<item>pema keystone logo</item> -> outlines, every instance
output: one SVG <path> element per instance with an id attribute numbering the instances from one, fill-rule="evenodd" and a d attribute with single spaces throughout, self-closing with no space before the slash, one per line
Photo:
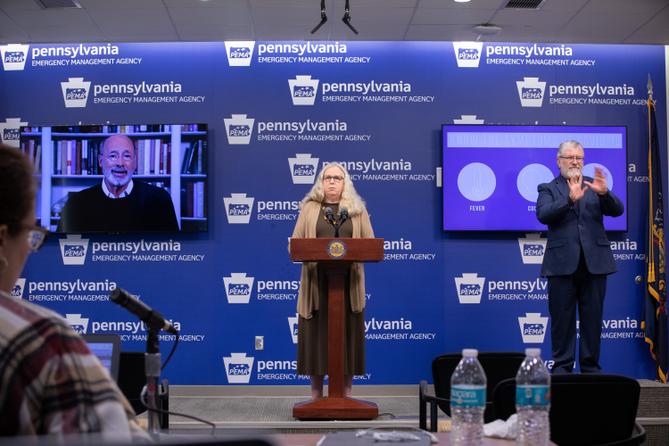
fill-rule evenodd
<path id="1" fill-rule="evenodd" d="M 84 81 L 83 77 L 79 78 L 68 78 L 68 81 L 60 82 L 63 97 L 66 108 L 85 108 L 87 103 L 91 82 L 89 81 Z"/>
<path id="2" fill-rule="evenodd" d="M 521 104 L 522 107 L 542 107 L 545 92 L 546 82 L 539 81 L 539 78 L 531 77 L 524 77 L 523 81 L 516 81 L 517 89 Z"/>
<path id="3" fill-rule="evenodd" d="M 84 239 L 79 235 L 70 234 L 65 238 L 59 240 L 61 255 L 64 265 L 84 265 L 89 243 L 89 239 Z"/>
<path id="4" fill-rule="evenodd" d="M 246 193 L 233 193 L 228 197 L 224 197 L 224 207 L 225 205 L 227 219 L 229 224 L 249 224 L 254 202 L 254 198 L 246 195 Z"/>
<path id="5" fill-rule="evenodd" d="M 254 282 L 254 277 L 250 276 L 247 277 L 247 273 L 231 273 L 230 276 L 223 278 L 227 300 L 231 304 L 249 304 Z"/>
<path id="6" fill-rule="evenodd" d="M 228 118 L 224 118 L 224 122 L 229 145 L 249 145 L 252 136 L 254 123 L 255 119 L 247 116 L 246 114 L 233 114 Z"/>
<path id="7" fill-rule="evenodd" d="M 522 337 L 524 343 L 543 343 L 545 337 L 548 321 L 548 317 L 542 317 L 540 313 L 526 313 L 525 316 L 518 317 L 518 322 Z"/>
<path id="8" fill-rule="evenodd" d="M 485 277 L 478 277 L 477 273 L 464 273 L 459 277 L 454 277 L 456 289 L 460 304 L 479 304 L 482 296 L 485 282 Z"/>
<path id="9" fill-rule="evenodd" d="M 245 353 L 231 353 L 231 356 L 223 358 L 227 379 L 230 384 L 248 384 L 250 380 L 254 361 L 254 357 L 247 357 Z"/>
<path id="10" fill-rule="evenodd" d="M 524 264 L 542 264 L 546 247 L 547 239 L 542 237 L 537 233 L 529 233 L 523 238 L 518 238 L 518 242 L 523 263 Z"/>
<path id="11" fill-rule="evenodd" d="M 453 46 L 458 68 L 478 68 L 479 66 L 482 50 L 483 42 L 453 42 Z"/>
<path id="12" fill-rule="evenodd" d="M 29 48 L 29 45 L 23 44 L 8 44 L 6 45 L 0 45 L 0 54 L 2 58 L 3 69 L 6 71 L 20 71 L 24 70 Z"/>
<path id="13" fill-rule="evenodd" d="M 288 158 L 291 176 L 293 184 L 314 184 L 316 173 L 318 166 L 319 158 L 312 158 L 310 153 L 297 153 L 294 157 Z"/>
<path id="14" fill-rule="evenodd" d="M 229 66 L 234 67 L 241 67 L 239 66 L 249 67 L 251 63 L 255 45 L 255 41 L 225 41 L 226 54 L 227 56 Z"/>
<path id="15" fill-rule="evenodd" d="M 67 313 L 65 317 L 66 322 L 70 325 L 75 332 L 79 334 L 86 334 L 88 330 L 89 322 L 89 318 L 85 318 L 80 314 L 71 314 Z"/>
<path id="16" fill-rule="evenodd" d="M 310 75 L 297 75 L 295 79 L 289 79 L 288 81 L 293 105 L 299 106 L 306 105 L 313 106 L 317 95 L 319 80 L 317 79 L 312 79 Z"/>

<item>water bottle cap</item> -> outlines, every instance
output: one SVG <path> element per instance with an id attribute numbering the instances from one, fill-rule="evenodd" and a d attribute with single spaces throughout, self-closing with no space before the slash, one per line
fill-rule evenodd
<path id="1" fill-rule="evenodd" d="M 463 349 L 462 352 L 462 356 L 465 357 L 477 357 L 478 355 L 478 350 L 476 349 Z"/>
<path id="2" fill-rule="evenodd" d="M 533 356 L 531 357 L 537 356 L 537 357 L 541 355 L 541 349 L 539 348 L 526 348 L 525 351 L 526 356 Z"/>

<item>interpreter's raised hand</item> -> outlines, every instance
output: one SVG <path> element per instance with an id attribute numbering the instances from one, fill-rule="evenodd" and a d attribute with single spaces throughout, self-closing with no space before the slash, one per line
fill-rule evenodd
<path id="1" fill-rule="evenodd" d="M 584 181 L 587 186 L 595 192 L 600 195 L 604 195 L 608 192 L 608 188 L 605 176 L 602 167 L 595 167 L 595 173 L 594 178 L 592 182 Z"/>
<path id="2" fill-rule="evenodd" d="M 586 191 L 587 187 L 583 187 L 582 180 L 582 176 L 572 177 L 567 180 L 569 188 L 569 197 L 572 202 L 575 203 L 582 198 Z"/>

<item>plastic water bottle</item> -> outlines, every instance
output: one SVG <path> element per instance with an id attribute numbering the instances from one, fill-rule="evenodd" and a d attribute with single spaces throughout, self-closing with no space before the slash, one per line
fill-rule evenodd
<path id="1" fill-rule="evenodd" d="M 526 356 L 519 369 L 516 376 L 516 406 L 518 421 L 518 432 L 516 444 L 524 446 L 540 446 L 548 444 L 550 436 L 549 420 L 550 398 L 550 375 L 540 355 L 541 351 L 539 348 L 526 348 Z"/>
<path id="2" fill-rule="evenodd" d="M 486 399 L 486 378 L 485 373 L 477 358 L 479 352 L 475 349 L 463 349 L 462 353 L 463 357 L 457 366 L 451 377 L 451 411 L 452 431 L 451 438 L 455 446 L 475 446 L 482 445 L 484 414 Z"/>

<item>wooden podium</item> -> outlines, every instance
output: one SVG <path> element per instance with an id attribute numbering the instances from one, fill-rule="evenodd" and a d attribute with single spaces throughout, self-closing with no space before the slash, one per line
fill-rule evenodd
<path id="1" fill-rule="evenodd" d="M 311 262 L 318 262 L 320 268 L 324 268 L 328 282 L 328 367 L 329 387 L 328 396 L 318 400 L 298 403 L 293 407 L 293 417 L 302 420 L 334 420 L 365 420 L 378 418 L 378 408 L 375 403 L 344 397 L 344 296 L 345 278 L 352 262 L 377 262 L 383 260 L 383 238 L 293 238 L 290 242 L 290 253 L 292 261 Z"/>

